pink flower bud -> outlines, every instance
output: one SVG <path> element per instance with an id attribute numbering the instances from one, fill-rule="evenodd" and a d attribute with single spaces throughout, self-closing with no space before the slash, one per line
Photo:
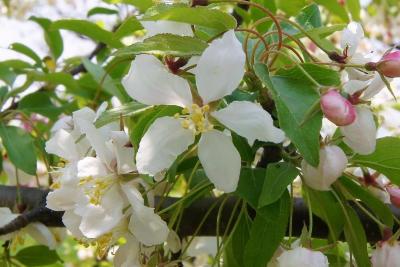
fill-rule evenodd
<path id="1" fill-rule="evenodd" d="M 399 266 L 400 258 L 400 245 L 396 242 L 392 243 L 389 241 L 385 241 L 383 242 L 379 242 L 377 245 L 376 250 L 372 253 L 371 262 L 373 267 L 390 267 Z"/>
<path id="2" fill-rule="evenodd" d="M 345 126 L 350 124 L 354 122 L 356 118 L 356 111 L 354 107 L 349 100 L 343 97 L 340 93 L 335 90 L 331 90 L 321 96 L 321 108 L 323 112 L 327 119 L 328 119 L 335 124 L 339 126 Z"/>
<path id="3" fill-rule="evenodd" d="M 388 186 L 387 188 L 386 186 L 386 190 L 389 194 L 391 203 L 397 207 L 399 207 L 400 209 L 400 189 L 392 186 Z"/>
<path id="4" fill-rule="evenodd" d="M 377 64 L 376 69 L 385 76 L 391 78 L 400 77 L 400 51 L 396 51 L 388 54 L 383 57 Z"/>

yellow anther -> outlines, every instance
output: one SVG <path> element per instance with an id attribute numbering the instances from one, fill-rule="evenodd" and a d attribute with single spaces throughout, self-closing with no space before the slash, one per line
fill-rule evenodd
<path id="1" fill-rule="evenodd" d="M 176 119 L 180 117 L 180 115 L 181 114 L 177 113 L 175 114 L 174 115 L 175 120 Z"/>
<path id="2" fill-rule="evenodd" d="M 209 112 L 210 110 L 210 106 L 209 105 L 205 105 L 202 107 L 202 111 L 205 112 Z"/>
<path id="3" fill-rule="evenodd" d="M 202 122 L 204 119 L 203 114 L 201 113 L 196 113 L 192 114 L 191 118 L 193 122 L 197 125 L 197 124 Z"/>
<path id="4" fill-rule="evenodd" d="M 61 186 L 59 182 L 54 182 L 50 187 L 50 188 L 56 190 L 54 189 L 59 189 Z"/>
<path id="5" fill-rule="evenodd" d="M 186 119 L 182 121 L 181 124 L 183 128 L 188 129 L 190 126 L 190 121 Z"/>
<path id="6" fill-rule="evenodd" d="M 192 109 L 194 110 L 199 109 L 199 106 L 196 104 L 192 104 Z"/>
<path id="7" fill-rule="evenodd" d="M 189 114 L 190 112 L 190 110 L 186 107 L 182 109 L 181 113 L 184 114 Z"/>

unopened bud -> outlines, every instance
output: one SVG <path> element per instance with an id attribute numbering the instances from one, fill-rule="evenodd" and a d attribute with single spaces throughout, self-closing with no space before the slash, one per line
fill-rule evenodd
<path id="1" fill-rule="evenodd" d="M 387 54 L 377 63 L 376 68 L 380 73 L 387 77 L 391 78 L 400 77 L 400 51 L 396 51 Z"/>
<path id="2" fill-rule="evenodd" d="M 335 90 L 331 90 L 321 96 L 321 108 L 323 112 L 327 119 L 328 119 L 335 124 L 339 126 L 345 126 L 350 124 L 354 122 L 356 118 L 356 111 L 354 107 L 349 100 L 343 97 L 340 93 Z"/>
<path id="3" fill-rule="evenodd" d="M 389 186 L 385 188 L 388 193 L 389 194 L 391 203 L 397 207 L 400 208 L 400 189 L 392 186 Z"/>
<path id="4" fill-rule="evenodd" d="M 304 179 L 304 182 L 310 187 L 316 190 L 325 191 L 330 190 L 331 185 L 341 176 L 347 165 L 348 161 L 346 156 L 342 149 L 337 146 L 333 145 L 328 145 L 320 148 L 320 159 L 318 167 L 314 167 L 309 164 L 304 160 L 301 165 Z"/>

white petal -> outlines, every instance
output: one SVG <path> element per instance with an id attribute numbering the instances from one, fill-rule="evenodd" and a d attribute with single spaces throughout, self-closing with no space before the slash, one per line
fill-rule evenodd
<path id="1" fill-rule="evenodd" d="M 381 91 L 385 86 L 385 84 L 382 79 L 378 73 L 375 73 L 374 77 L 371 81 L 369 85 L 364 92 L 361 99 L 366 100 L 370 99 Z"/>
<path id="2" fill-rule="evenodd" d="M 71 233 L 74 237 L 78 239 L 82 239 L 85 238 L 81 231 L 79 230 L 79 226 L 81 222 L 82 219 L 80 215 L 75 214 L 73 210 L 68 210 L 63 214 L 62 221 L 65 226 Z"/>
<path id="3" fill-rule="evenodd" d="M 313 251 L 309 249 L 301 247 L 297 247 L 297 248 L 283 252 L 277 259 L 279 267 L 328 267 L 329 265 L 328 258 L 324 254 L 319 251 Z"/>
<path id="4" fill-rule="evenodd" d="M 351 55 L 350 56 L 354 54 L 360 42 L 364 35 L 364 33 L 362 27 L 359 23 L 355 22 L 352 22 L 348 24 L 347 28 L 342 31 L 341 46 L 344 50 L 347 46 L 348 48 L 348 55 Z"/>
<path id="5" fill-rule="evenodd" d="M 223 124 L 238 134 L 246 138 L 251 146 L 256 139 L 261 141 L 279 143 L 283 141 L 285 137 L 284 133 L 281 129 L 277 128 L 273 125 L 273 120 L 270 114 L 259 105 L 248 101 L 234 101 L 225 108 L 212 113 L 215 118 Z"/>
<path id="6" fill-rule="evenodd" d="M 151 246 L 155 245 L 160 244 L 167 240 L 169 230 L 166 222 L 162 220 L 160 216 L 154 213 L 154 209 L 144 206 L 139 209 L 135 209 L 130 221 L 129 226 L 130 230 L 140 242 L 147 246 Z"/>
<path id="7" fill-rule="evenodd" d="M 57 243 L 53 234 L 49 229 L 48 227 L 41 223 L 33 223 L 28 225 L 25 229 L 29 235 L 39 243 L 48 247 L 52 250 L 56 248 Z"/>
<path id="8" fill-rule="evenodd" d="M 349 80 L 348 82 L 344 84 L 343 88 L 345 92 L 351 95 L 359 91 L 364 89 L 368 86 L 370 82 L 369 81 L 353 80 Z"/>
<path id="9" fill-rule="evenodd" d="M 310 165 L 303 159 L 302 164 L 301 163 L 305 183 L 312 188 L 316 190 L 325 191 L 330 190 L 331 185 L 341 176 L 347 165 L 348 161 L 346 156 L 342 149 L 337 146 L 331 145 L 327 145 L 320 149 L 320 162 L 318 167 L 316 168 Z"/>
<path id="10" fill-rule="evenodd" d="M 132 181 L 130 182 L 121 184 L 121 188 L 123 191 L 133 209 L 139 208 L 140 209 L 144 204 L 144 200 L 140 192 L 137 188 L 137 184 L 136 181 Z"/>
<path id="11" fill-rule="evenodd" d="M 222 38 L 212 41 L 208 48 L 204 51 L 199 60 L 195 72 L 197 89 L 205 104 L 222 98 L 223 97 L 232 93 L 238 86 L 244 75 L 245 55 L 240 42 L 236 37 L 234 31 L 230 30 L 223 35 Z"/>
<path id="12" fill-rule="evenodd" d="M 90 157 L 85 157 L 85 158 L 79 161 L 77 165 L 78 172 L 77 174 L 79 178 L 92 177 L 96 178 L 99 177 L 103 177 L 109 174 L 105 164 L 98 158 Z"/>
<path id="13" fill-rule="evenodd" d="M 70 186 L 65 185 L 60 188 L 50 192 L 49 193 L 46 198 L 46 207 L 52 210 L 58 211 L 62 211 L 66 210 L 73 209 L 75 205 L 79 200 L 81 198 L 77 197 L 83 193 L 79 191 L 81 191 L 78 187 Z M 70 197 L 73 196 L 75 197 Z"/>
<path id="14" fill-rule="evenodd" d="M 103 134 L 102 134 L 100 130 L 96 128 L 92 122 L 88 122 L 84 120 L 78 118 L 77 120 L 76 118 L 76 124 L 80 127 L 82 134 L 86 134 L 86 139 L 88 140 L 90 144 L 96 152 L 97 157 L 99 157 L 108 166 L 110 166 L 113 159 L 113 156 L 111 152 L 108 148 L 106 144 L 107 140 L 107 137 Z"/>
<path id="15" fill-rule="evenodd" d="M 239 180 L 241 165 L 241 159 L 239 153 L 233 144 L 230 137 L 216 130 L 213 130 L 202 134 L 198 146 L 198 156 L 207 176 L 215 186 L 218 189 L 227 193 L 235 191 Z"/>
<path id="16" fill-rule="evenodd" d="M 139 254 L 140 250 L 139 243 L 136 239 L 135 237 L 130 234 L 128 234 L 124 237 L 126 238 L 126 243 L 118 248 L 118 249 L 115 254 L 113 261 L 115 267 L 140 267 L 141 265 L 139 261 Z"/>
<path id="17" fill-rule="evenodd" d="M 151 55 L 138 55 L 132 63 L 128 74 L 123 78 L 122 83 L 129 95 L 134 99 L 144 104 L 151 105 L 175 105 L 183 107 L 192 105 L 192 96 L 188 82 L 180 76 L 170 73 L 162 63 L 155 57 Z"/>
<path id="18" fill-rule="evenodd" d="M 341 132 L 344 137 L 343 141 L 351 148 L 357 153 L 364 155 L 370 154 L 375 151 L 376 143 L 376 127 L 372 112 L 368 108 L 364 107 L 357 107 L 357 116 L 355 121 L 351 124 L 347 126 L 340 127 Z"/>
<path id="19" fill-rule="evenodd" d="M 111 134 L 111 138 L 113 147 L 113 151 L 116 158 L 117 170 L 118 174 L 125 174 L 136 170 L 136 167 L 134 163 L 134 150 L 129 141 L 129 137 L 127 135 L 124 131 L 113 131 Z"/>
<path id="20" fill-rule="evenodd" d="M 77 123 L 77 120 L 83 120 L 87 122 L 88 123 L 93 123 L 96 116 L 96 113 L 91 109 L 87 107 L 85 107 L 81 109 L 73 112 L 72 116 L 74 123 L 74 129 L 75 129 L 79 132 L 81 132 L 81 130 L 79 126 L 79 123 Z"/>
<path id="21" fill-rule="evenodd" d="M 154 175 L 165 169 L 169 168 L 179 155 L 182 153 L 194 142 L 195 138 L 191 131 L 183 128 L 179 120 L 171 117 L 162 117 L 155 120 L 143 137 L 140 142 L 136 158 L 137 169 L 140 173 Z"/>
<path id="22" fill-rule="evenodd" d="M 177 253 L 181 250 L 182 246 L 180 237 L 178 235 L 175 231 L 171 230 L 170 231 L 167 240 L 167 246 L 169 250 L 171 250 L 172 253 Z"/>
<path id="23" fill-rule="evenodd" d="M 53 134 L 57 132 L 58 130 L 63 129 L 67 131 L 72 131 L 74 126 L 73 123 L 72 116 L 64 116 L 55 122 L 50 131 L 51 131 L 51 134 Z"/>
<path id="24" fill-rule="evenodd" d="M 123 217 L 122 210 L 124 206 L 124 202 L 122 196 L 121 196 L 117 186 L 111 186 L 102 196 L 100 205 L 94 205 L 89 203 L 86 205 L 77 208 L 75 211 L 78 215 L 82 216 L 82 220 L 79 229 L 86 237 L 91 238 L 96 238 L 108 232 L 117 225 L 119 224 Z"/>
<path id="25" fill-rule="evenodd" d="M 75 141 L 73 137 L 70 133 L 63 129 L 59 129 L 56 134 L 47 141 L 45 147 L 46 152 L 51 153 L 49 154 L 54 154 L 69 161 L 71 161 L 78 160 L 80 156 L 77 150 L 76 151 L 76 146 Z"/>
<path id="26" fill-rule="evenodd" d="M 158 21 L 141 21 L 141 23 L 146 30 L 147 30 L 146 37 L 150 37 L 159 34 L 168 33 L 177 35 L 188 36 L 193 36 L 193 32 L 190 24 L 183 23 L 170 21 L 164 21 L 160 20 Z"/>

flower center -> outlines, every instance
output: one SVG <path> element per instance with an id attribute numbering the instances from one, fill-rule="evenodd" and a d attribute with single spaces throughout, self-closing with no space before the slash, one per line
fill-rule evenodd
<path id="1" fill-rule="evenodd" d="M 98 178 L 96 179 L 90 176 L 80 179 L 79 185 L 81 186 L 85 186 L 85 190 L 84 191 L 85 193 L 89 198 L 90 203 L 94 205 L 100 205 L 102 197 L 105 193 L 111 186 L 114 182 L 112 179 L 100 179 Z"/>
<path id="2" fill-rule="evenodd" d="M 213 125 L 209 122 L 208 118 L 208 114 L 210 109 L 209 105 L 205 105 L 200 107 L 196 104 L 192 104 L 191 108 L 187 107 L 183 108 L 180 114 L 176 113 L 174 118 L 181 119 L 181 124 L 184 129 L 192 130 L 195 135 L 206 132 L 213 129 Z"/>

